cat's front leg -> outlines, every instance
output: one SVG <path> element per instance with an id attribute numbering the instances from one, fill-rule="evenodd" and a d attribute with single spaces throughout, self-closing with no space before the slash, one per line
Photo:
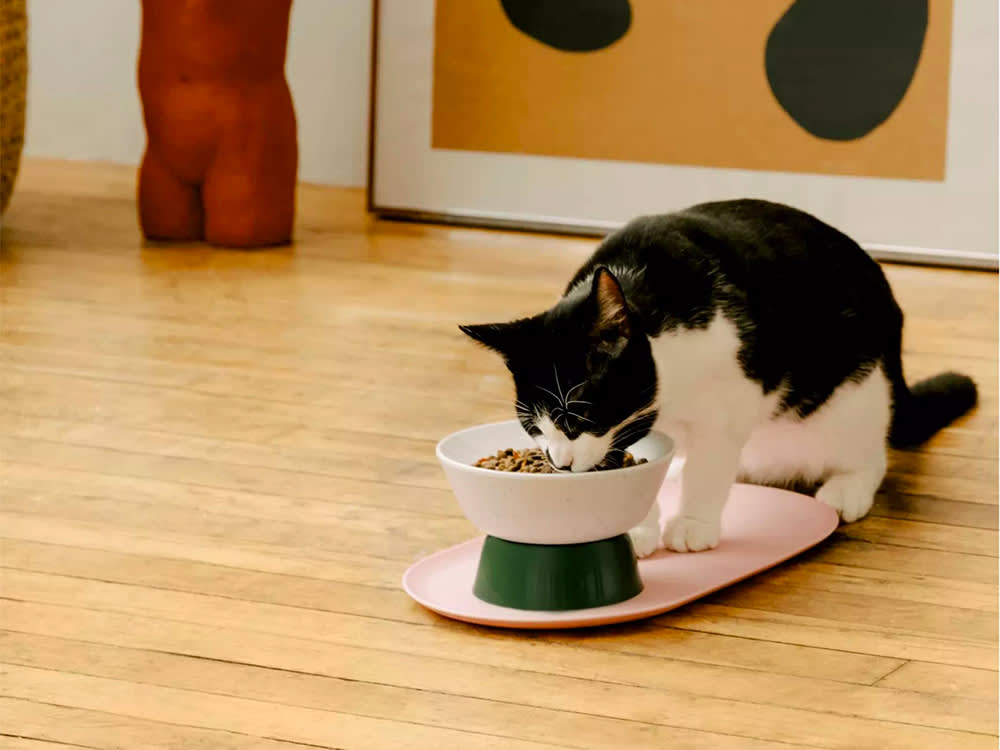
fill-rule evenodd
<path id="1" fill-rule="evenodd" d="M 723 430 L 692 430 L 688 437 L 681 486 L 681 499 L 679 513 L 666 523 L 662 537 L 664 548 L 679 552 L 694 552 L 712 549 L 719 544 L 721 515 L 737 473 L 740 456 L 745 439 L 739 439 Z"/>
<path id="2" fill-rule="evenodd" d="M 649 556 L 662 546 L 661 522 L 661 511 L 659 502 L 655 502 L 644 520 L 628 532 L 637 556 L 641 558 Z M 679 482 L 682 476 L 685 460 L 681 455 L 673 459 L 668 470 L 666 478 L 667 481 Z"/>
<path id="3" fill-rule="evenodd" d="M 652 555 L 660 545 L 660 509 L 658 501 L 654 501 L 652 507 L 644 520 L 637 526 L 630 530 L 629 534 L 636 556 L 640 558 Z"/>

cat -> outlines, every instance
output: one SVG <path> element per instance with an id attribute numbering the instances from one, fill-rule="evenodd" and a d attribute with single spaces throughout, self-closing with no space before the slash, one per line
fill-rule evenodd
<path id="1" fill-rule="evenodd" d="M 908 387 L 901 362 L 902 312 L 880 266 L 852 239 L 808 213 L 777 203 L 746 199 L 701 204 L 675 213 L 637 218 L 605 238 L 573 277 L 559 302 L 543 313 L 509 322 L 459 326 L 465 334 L 501 355 L 514 380 L 517 418 L 557 469 L 576 472 L 620 464 L 623 451 L 655 427 L 674 438 L 682 462 L 680 511 L 660 529 L 657 505 L 631 535 L 638 556 L 647 556 L 661 546 L 680 553 L 707 550 L 719 544 L 721 514 L 733 482 L 818 486 L 816 498 L 836 509 L 843 522 L 853 522 L 868 514 L 887 469 L 887 444 L 899 447 L 918 445 L 976 405 L 977 388 L 968 376 L 947 372 Z"/>

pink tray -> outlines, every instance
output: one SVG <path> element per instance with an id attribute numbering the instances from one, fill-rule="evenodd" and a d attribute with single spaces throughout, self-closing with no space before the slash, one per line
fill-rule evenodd
<path id="1" fill-rule="evenodd" d="M 481 537 L 431 555 L 412 565 L 403 576 L 403 587 L 412 598 L 425 607 L 447 617 L 478 624 L 511 628 L 544 629 L 589 627 L 635 620 L 669 611 L 781 563 L 826 539 L 839 525 L 836 511 L 808 496 L 782 490 L 740 484 L 734 485 L 722 521 L 722 539 L 717 549 L 696 553 L 672 553 L 661 551 L 638 562 L 644 589 L 638 596 L 618 604 L 590 609 L 555 612 L 526 611 L 493 605 L 477 599 L 472 592 L 482 541 Z M 659 496 L 663 520 L 674 514 L 679 494 L 679 484 L 667 480 Z"/>

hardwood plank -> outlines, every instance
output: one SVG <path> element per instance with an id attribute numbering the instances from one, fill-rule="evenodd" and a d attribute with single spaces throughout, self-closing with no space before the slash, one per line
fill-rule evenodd
<path id="1" fill-rule="evenodd" d="M 845 651 L 879 654 L 905 660 L 914 659 L 975 668 L 993 668 L 997 663 L 999 654 L 995 642 L 987 643 L 968 642 L 940 635 L 899 634 L 892 628 L 879 624 L 858 624 L 848 621 L 837 622 L 823 617 L 729 604 L 699 603 L 674 613 L 669 618 L 670 627 L 749 638 L 754 638 Z M 952 634 L 963 634 L 958 629 Z"/>
<path id="2" fill-rule="evenodd" d="M 956 549 L 968 554 L 998 557 L 997 534 L 990 530 L 956 526 L 946 526 L 930 523 L 868 516 L 860 521 L 840 526 L 837 535 L 863 541 L 946 551 Z"/>
<path id="3" fill-rule="evenodd" d="M 219 540 L 231 539 L 238 543 L 260 544 L 314 550 L 334 550 L 356 554 L 368 554 L 401 561 L 414 560 L 434 550 L 437 543 L 456 544 L 475 536 L 475 529 L 463 518 L 433 516 L 383 509 L 375 515 L 360 512 L 360 508 L 339 506 L 340 514 L 308 523 L 241 516 L 224 512 L 202 511 L 177 506 L 134 503 L 100 497 L 61 496 L 58 512 L 49 501 L 50 495 L 21 493 L 6 500 L 4 513 L 66 518 L 120 526 L 144 534 L 154 533 L 158 529 Z M 338 508 L 331 503 L 332 512 Z"/>
<path id="4" fill-rule="evenodd" d="M 9 461 L 3 470 L 7 483 L 26 505 L 49 497 L 58 497 L 77 502 L 100 498 L 115 503 L 130 503 L 153 513 L 158 508 L 180 513 L 211 508 L 218 514 L 291 523 L 303 523 L 342 520 L 348 515 L 357 516 L 360 505 L 372 520 L 390 525 L 396 517 L 410 522 L 454 523 L 462 520 L 454 497 L 445 490 L 428 491 L 414 486 L 320 475 L 318 482 L 329 494 L 321 498 L 238 488 L 206 486 L 197 482 L 150 479 L 60 467 L 62 476 L 53 479 L 50 466 Z M 52 452 L 57 455 L 63 453 L 58 446 Z"/>
<path id="5" fill-rule="evenodd" d="M 255 400 L 234 398 L 117 382 L 93 380 L 36 372 L 29 377 L 10 372 L 0 391 L 5 400 L 18 404 L 18 413 L 26 418 L 55 416 L 76 421 L 92 421 L 96 413 L 103 424 L 125 427 L 142 427 L 153 424 L 165 432 L 202 437 L 267 443 L 279 436 L 293 434 L 314 420 L 322 420 L 331 429 L 365 433 L 389 433 L 412 439 L 436 440 L 440 438 L 442 429 L 459 428 L 475 408 L 493 411 L 497 419 L 510 417 L 510 406 L 476 399 L 416 400 L 404 393 L 380 392 L 378 398 L 364 398 L 364 392 L 338 389 L 321 403 L 300 404 L 273 402 L 267 410 L 252 409 Z M 60 404 L 60 395 L 71 383 L 81 402 Z"/>
<path id="6" fill-rule="evenodd" d="M 953 425 L 946 428 L 934 436 L 925 444 L 907 452 L 917 455 L 924 456 L 930 455 L 937 456 L 972 457 L 984 459 L 994 459 L 998 458 L 997 443 L 998 432 L 997 425 L 987 428 L 976 430 Z"/>
<path id="7" fill-rule="evenodd" d="M 963 502 L 986 504 L 996 506 L 996 476 L 989 476 L 974 479 L 955 476 L 944 476 L 901 474 L 893 468 L 887 473 L 886 486 L 895 492 L 935 496 Z"/>
<path id="8" fill-rule="evenodd" d="M 224 567 L 287 575 L 312 579 L 368 584 L 375 587 L 396 586 L 406 565 L 400 561 L 370 555 L 362 557 L 336 551 L 311 551 L 310 555 L 300 551 L 293 555 L 286 549 L 276 549 L 261 545 L 242 545 L 186 535 L 164 533 L 154 536 L 134 534 L 113 526 L 40 517 L 29 517 L 0 514 L 1 550 L 21 539 L 79 547 L 113 555 L 117 552 L 152 554 L 183 561 L 205 562 Z"/>
<path id="9" fill-rule="evenodd" d="M 214 730 L 161 721 L 139 719 L 114 711 L 93 711 L 70 706 L 53 705 L 47 702 L 0 696 L 0 725 L 10 732 L 34 736 L 57 747 L 39 750 L 62 750 L 62 746 L 92 748 L 96 750 L 131 750 L 141 748 L 155 750 L 303 750 L 304 744 L 271 739 L 263 739 L 227 730 Z"/>
<path id="10" fill-rule="evenodd" d="M 11 368 L 24 372 L 45 372 L 57 375 L 180 389 L 209 395 L 231 393 L 268 402 L 306 403 L 320 401 L 329 393 L 331 378 L 357 389 L 390 387 L 411 394 L 425 394 L 439 387 L 442 370 L 464 377 L 479 387 L 468 392 L 484 397 L 495 397 L 511 404 L 512 388 L 496 371 L 496 362 L 484 357 L 446 359 L 415 354 L 391 354 L 360 349 L 354 350 L 349 361 L 341 357 L 311 362 L 309 370 L 293 369 L 295 360 L 277 358 L 271 351 L 236 341 L 218 341 L 166 350 L 156 358 L 127 357 L 102 351 L 122 351 L 135 336 L 125 337 L 118 332 L 118 340 L 95 331 L 92 337 L 40 330 L 29 335 L 12 325 L 6 327 L 0 339 L 0 351 Z M 218 348 L 225 346 L 231 357 L 244 345 L 246 358 L 253 358 L 252 366 L 233 361 L 218 363 Z M 387 358 L 405 369 L 384 368 Z"/>
<path id="11" fill-rule="evenodd" d="M 764 611 L 776 611 L 840 622 L 894 629 L 898 632 L 935 635 L 949 640 L 957 632 L 963 633 L 963 639 L 984 644 L 997 641 L 997 618 L 988 610 L 963 609 L 919 602 L 887 599 L 873 592 L 848 594 L 820 588 L 811 590 L 785 586 L 778 580 L 769 579 L 751 584 L 738 584 L 723 595 L 713 595 L 705 601 Z"/>
<path id="12" fill-rule="evenodd" d="M 21 736 L 16 736 L 2 732 L 0 732 L 0 750 L 66 750 L 70 748 L 88 748 L 96 750 L 95 746 L 89 745 L 71 744 Z"/>
<path id="13" fill-rule="evenodd" d="M 956 695 L 978 698 L 996 703 L 998 699 L 998 675 L 995 669 L 977 669 L 922 662 L 908 662 L 879 680 L 876 685 L 931 694 Z"/>
<path id="14" fill-rule="evenodd" d="M 375 507 L 392 503 L 395 496 L 405 508 L 426 508 L 429 512 L 443 514 L 453 513 L 457 506 L 437 466 L 432 477 L 430 464 L 394 461 L 384 470 L 376 466 L 368 472 L 363 463 L 352 461 L 350 452 L 341 458 L 334 457 L 324 466 L 318 456 L 314 459 L 272 452 L 271 457 L 255 463 L 250 456 L 267 452 L 263 447 L 244 444 L 236 447 L 221 441 L 197 440 L 151 432 L 138 433 L 109 431 L 99 425 L 60 423 L 50 423 L 38 423 L 33 427 L 14 426 L 0 444 L 10 460 L 43 466 L 51 470 L 85 471 L 131 478 L 155 479 L 179 485 L 250 491 L 271 495 L 325 500 L 331 497 L 347 497 L 360 504 L 367 499 Z M 34 439 L 33 434 L 53 435 L 55 439 Z M 329 472 L 338 470 L 338 465 L 345 467 L 341 476 Z M 128 438 L 136 438 L 128 449 Z M 423 493 L 407 488 L 424 488 Z"/>
<path id="15" fill-rule="evenodd" d="M 954 551 L 927 550 L 868 542 L 836 536 L 833 540 L 805 553 L 802 559 L 876 571 L 907 572 L 916 575 L 939 576 L 952 580 L 981 582 L 991 584 L 995 587 L 998 580 L 998 570 L 991 557 L 966 554 Z"/>
<path id="16" fill-rule="evenodd" d="M 911 476 L 957 477 L 964 479 L 976 479 L 996 482 L 998 475 L 997 462 L 991 458 L 967 457 L 944 454 L 922 453 L 898 450 L 890 452 L 890 462 L 894 473 Z"/>
<path id="17" fill-rule="evenodd" d="M 871 512 L 873 516 L 923 522 L 951 526 L 964 526 L 995 531 L 998 527 L 998 516 L 996 506 L 945 499 L 938 496 L 895 493 L 890 494 L 882 492 L 877 495 Z"/>
<path id="18" fill-rule="evenodd" d="M 778 587 L 799 587 L 803 589 L 890 599 L 896 601 L 919 602 L 992 613 L 997 613 L 997 587 L 991 584 L 958 581 L 944 577 L 917 575 L 902 572 L 870 570 L 853 566 L 832 565 L 813 562 L 793 562 L 771 571 L 759 582 Z"/>

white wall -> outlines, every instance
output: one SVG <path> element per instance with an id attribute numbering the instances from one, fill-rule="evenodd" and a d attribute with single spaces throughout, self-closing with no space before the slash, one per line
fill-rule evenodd
<path id="1" fill-rule="evenodd" d="M 136 82 L 136 70 L 140 17 L 139 0 L 28 0 L 29 28 L 29 79 L 25 155 L 138 164 L 145 143 Z M 299 176 L 302 181 L 336 185 L 364 185 L 366 175 L 371 13 L 371 0 L 293 0 L 287 67 L 299 124 L 300 161 Z"/>

